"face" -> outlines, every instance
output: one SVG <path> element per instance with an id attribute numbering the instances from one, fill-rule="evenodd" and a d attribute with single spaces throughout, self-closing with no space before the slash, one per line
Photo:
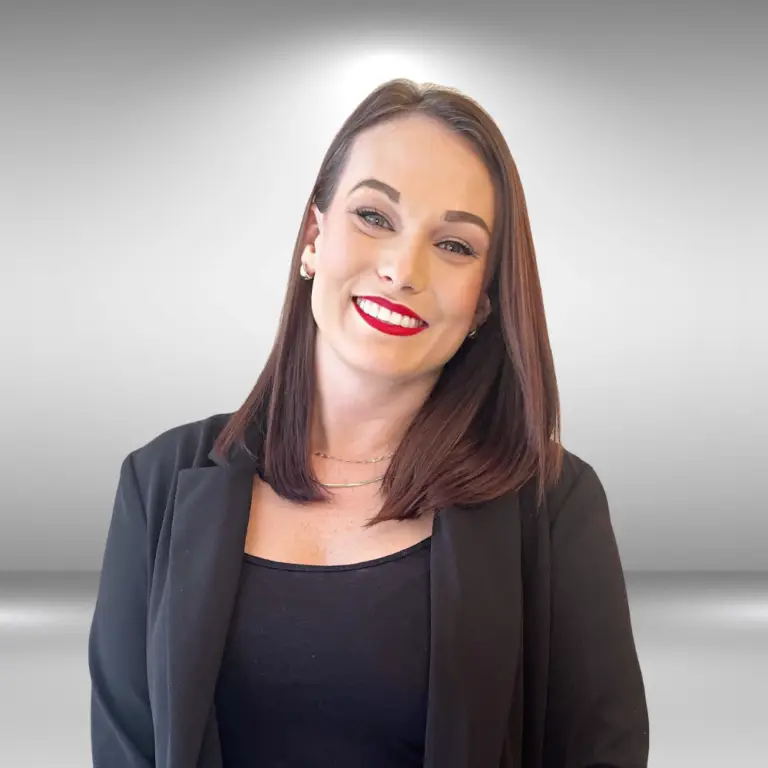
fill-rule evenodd
<path id="1" fill-rule="evenodd" d="M 494 215 L 494 188 L 486 167 L 467 142 L 434 119 L 419 114 L 376 126 L 357 136 L 329 209 L 322 215 L 315 207 L 302 260 L 309 274 L 313 273 L 312 310 L 318 329 L 318 349 L 360 373 L 400 380 L 436 376 L 465 340 L 468 333 L 487 317 L 488 299 L 482 292 Z"/>

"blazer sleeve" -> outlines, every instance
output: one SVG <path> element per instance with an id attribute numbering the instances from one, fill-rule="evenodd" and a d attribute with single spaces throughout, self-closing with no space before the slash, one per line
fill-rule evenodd
<path id="1" fill-rule="evenodd" d="M 91 681 L 91 747 L 94 768 L 151 768 L 155 765 L 153 722 L 149 699 L 146 660 L 146 644 L 148 581 L 148 552 L 146 513 L 139 490 L 131 453 L 122 464 L 103 556 L 102 567 L 88 645 L 88 659 Z"/>
<path id="2" fill-rule="evenodd" d="M 604 488 L 593 468 L 586 464 L 551 524 L 551 597 L 550 652 L 543 764 L 544 768 L 647 768 L 649 745 L 649 724 L 644 684 L 634 641 L 624 576 Z"/>

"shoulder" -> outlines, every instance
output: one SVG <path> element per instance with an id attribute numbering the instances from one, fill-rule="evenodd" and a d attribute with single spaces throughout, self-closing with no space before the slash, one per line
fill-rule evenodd
<path id="1" fill-rule="evenodd" d="M 571 509 L 582 507 L 589 503 L 602 504 L 605 500 L 605 492 L 601 479 L 593 466 L 581 456 L 563 448 L 563 459 L 562 470 L 557 480 L 548 487 L 545 493 L 543 505 L 536 507 L 536 514 L 543 514 L 551 526 L 556 525 L 562 516 L 572 514 Z M 529 499 L 534 499 L 534 485 L 530 481 L 525 489 Z"/>
<path id="2" fill-rule="evenodd" d="M 128 458 L 131 462 L 140 486 L 147 495 L 152 495 L 154 489 L 169 490 L 180 470 L 214 465 L 208 457 L 215 440 L 232 414 L 228 413 L 219 413 L 197 420 L 175 425 L 165 429 L 131 451 Z"/>
<path id="3" fill-rule="evenodd" d="M 205 465 L 208 461 L 208 455 L 216 438 L 232 414 L 228 413 L 209 415 L 201 419 L 171 426 L 162 431 L 132 451 L 136 461 L 150 461 L 172 459 L 189 467 Z"/>

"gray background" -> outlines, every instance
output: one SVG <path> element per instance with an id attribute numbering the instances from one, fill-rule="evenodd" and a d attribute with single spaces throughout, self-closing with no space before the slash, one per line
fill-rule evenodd
<path id="1" fill-rule="evenodd" d="M 766 239 L 768 12 L 748 3 L 516 3 L 509 6 L 442 2 L 423 9 L 399 1 L 363 8 L 351 3 L 211 4 L 28 2 L 4 6 L 0 34 L 0 281 L 1 387 L 0 568 L 8 570 L 98 570 L 120 462 L 126 453 L 170 426 L 238 408 L 258 375 L 275 331 L 293 240 L 323 153 L 345 116 L 372 87 L 395 75 L 435 81 L 461 88 L 485 105 L 507 137 L 526 191 L 563 403 L 563 444 L 595 467 L 606 489 L 627 570 L 768 570 L 765 433 L 768 426 L 765 287 L 768 274 Z"/>
<path id="2" fill-rule="evenodd" d="M 623 564 L 650 715 L 651 768 L 764 768 L 768 751 L 764 681 L 768 678 L 767 344 L 766 178 L 768 174 L 768 6 L 754 2 L 401 2 L 211 3 L 0 1 L 0 561 L 0 766 L 79 768 L 90 764 L 87 639 L 120 465 L 127 453 L 174 425 L 237 409 L 255 381 L 273 338 L 300 216 L 326 147 L 347 114 L 371 88 L 396 75 L 462 88 L 487 108 L 507 137 L 526 192 L 561 392 L 564 446 L 594 465 L 606 489 Z"/>
<path id="3" fill-rule="evenodd" d="M 526 190 L 563 402 L 564 444 L 595 467 L 606 486 L 627 569 L 762 569 L 768 567 L 765 450 L 768 381 L 763 300 L 768 272 L 765 233 L 767 116 L 765 12 L 690 3 L 652 8 L 627 4 L 518 6 L 501 25 L 491 11 L 451 9 L 408 15 L 390 3 L 372 12 L 281 4 L 283 14 L 230 4 L 225 10 L 135 3 L 28 4 L 5 15 L 0 39 L 2 326 L 2 530 L 0 560 L 4 569 L 98 569 L 119 464 L 124 454 L 171 425 L 239 407 L 257 375 L 272 340 L 299 218 L 326 146 L 348 112 L 375 84 L 396 74 L 454 85 L 478 99 L 502 126 Z"/>

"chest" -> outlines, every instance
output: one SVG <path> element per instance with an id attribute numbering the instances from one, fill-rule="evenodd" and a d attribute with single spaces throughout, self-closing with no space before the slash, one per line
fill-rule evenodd
<path id="1" fill-rule="evenodd" d="M 365 523 L 378 512 L 382 500 L 370 489 L 349 489 L 342 500 L 304 505 L 294 503 L 278 497 L 257 475 L 253 483 L 245 548 L 248 554 L 275 561 L 316 565 L 341 565 L 361 562 L 385 556 L 406 548 L 430 536 L 432 529 L 434 514 L 415 520 L 385 522 L 368 529 L 364 528 Z"/>

